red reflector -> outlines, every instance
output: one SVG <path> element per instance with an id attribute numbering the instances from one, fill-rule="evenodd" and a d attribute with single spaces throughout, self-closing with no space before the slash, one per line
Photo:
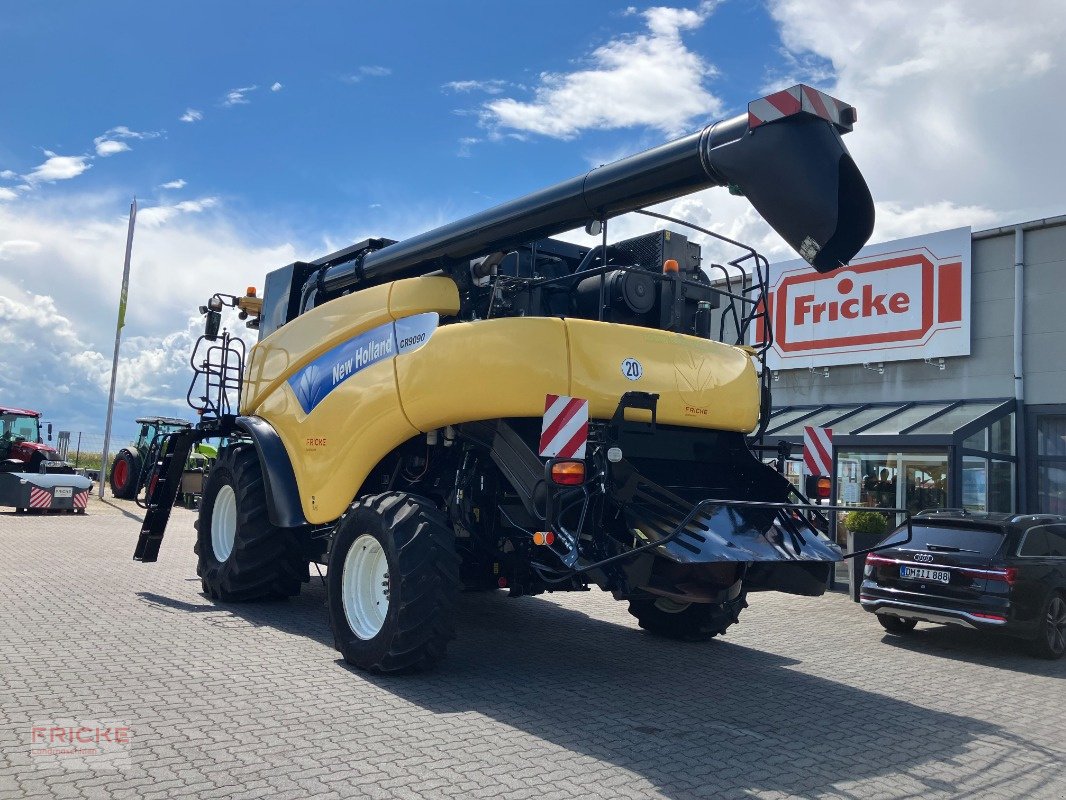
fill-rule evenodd
<path id="1" fill-rule="evenodd" d="M 1006 621 L 1006 617 L 1001 615 L 992 614 L 975 612 L 971 612 L 972 616 L 979 618 L 992 620 L 999 621 Z"/>

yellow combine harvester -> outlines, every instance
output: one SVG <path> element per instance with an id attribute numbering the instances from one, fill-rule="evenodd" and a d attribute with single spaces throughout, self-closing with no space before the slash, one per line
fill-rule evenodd
<path id="1" fill-rule="evenodd" d="M 743 195 L 816 270 L 829 271 L 849 261 L 871 234 L 874 210 L 867 186 L 840 138 L 855 120 L 853 108 L 804 85 L 752 102 L 747 114 L 402 242 L 373 238 L 310 263 L 294 263 L 268 274 L 262 298 L 216 294 L 203 309 L 208 327 L 193 360 L 197 373 L 189 399 L 203 420 L 195 430 L 175 433 L 160 462 L 135 559 L 155 561 L 188 447 L 204 438 L 227 437 L 204 491 L 198 526 L 199 572 L 205 593 L 222 602 L 294 595 L 313 561 L 328 565 L 328 607 L 337 647 L 353 665 L 384 672 L 414 670 L 437 662 L 452 635 L 455 598 L 460 589 L 507 589 L 514 595 L 599 587 L 628 602 L 630 611 L 648 631 L 684 639 L 708 639 L 735 623 L 749 591 L 770 590 L 820 595 L 840 551 L 801 514 L 805 501 L 751 450 L 770 405 L 763 353 L 772 332 L 762 300 L 767 261 L 752 249 L 717 236 L 738 253 L 727 265 L 703 263 L 701 247 L 673 228 L 612 243 L 607 220 L 642 208 L 715 185 Z M 241 341 L 218 329 L 224 305 L 236 306 L 260 335 L 246 360 Z M 601 241 L 584 248 L 548 237 L 583 226 Z M 756 324 L 764 326 L 763 346 L 747 346 Z M 714 236 L 681 220 L 666 220 Z"/>

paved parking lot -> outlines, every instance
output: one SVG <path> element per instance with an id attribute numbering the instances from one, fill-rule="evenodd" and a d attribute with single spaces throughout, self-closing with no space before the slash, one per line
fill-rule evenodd
<path id="1" fill-rule="evenodd" d="M 130 560 L 139 525 L 135 505 L 94 500 L 88 517 L 19 517 L 0 512 L 0 797 L 211 797 L 523 798 L 870 797 L 1066 797 L 1066 664 L 1035 661 L 1010 641 L 987 641 L 965 631 L 924 626 L 910 640 L 884 638 L 874 620 L 839 594 L 816 599 L 759 595 L 725 639 L 695 646 L 658 640 L 640 631 L 621 605 L 600 592 L 509 600 L 504 594 L 463 596 L 458 637 L 441 669 L 427 675 L 386 679 L 351 671 L 336 656 L 327 627 L 322 586 L 312 583 L 296 601 L 245 605 L 214 605 L 201 594 L 192 551 L 192 511 L 176 510 L 157 565 Z M 108 764 L 34 752 L 32 727 L 59 720 L 129 725 L 131 743 L 116 745 L 117 761 Z"/>

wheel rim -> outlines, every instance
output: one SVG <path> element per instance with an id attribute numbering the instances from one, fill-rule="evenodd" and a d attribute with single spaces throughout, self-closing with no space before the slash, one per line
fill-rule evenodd
<path id="1" fill-rule="evenodd" d="M 125 488 L 129 475 L 129 468 L 125 459 L 120 459 L 115 463 L 113 472 L 114 482 L 119 489 Z"/>
<path id="2" fill-rule="evenodd" d="M 211 539 L 214 556 L 219 563 L 225 562 L 232 552 L 235 540 L 237 511 L 235 493 L 232 487 L 228 485 L 223 485 L 216 496 L 211 516 Z"/>
<path id="3" fill-rule="evenodd" d="M 692 603 L 686 603 L 678 602 L 670 598 L 664 597 L 659 597 L 654 604 L 655 608 L 665 613 L 672 614 L 678 614 L 688 609 Z"/>
<path id="4" fill-rule="evenodd" d="M 1049 606 L 1047 618 L 1046 634 L 1049 647 L 1055 653 L 1063 652 L 1066 648 L 1066 602 L 1060 597 L 1055 597 Z"/>
<path id="5" fill-rule="evenodd" d="M 379 541 L 368 533 L 358 537 L 349 549 L 344 562 L 341 579 L 342 587 L 342 603 L 346 619 L 351 630 L 362 640 L 370 640 L 380 632 L 388 612 L 390 597 L 390 582 L 386 555 Z"/>

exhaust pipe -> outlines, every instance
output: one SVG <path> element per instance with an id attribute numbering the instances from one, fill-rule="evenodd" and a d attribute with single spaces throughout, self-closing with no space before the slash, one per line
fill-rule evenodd
<path id="1" fill-rule="evenodd" d="M 353 259 L 345 250 L 313 262 L 328 269 L 308 282 L 331 293 L 356 285 L 365 286 L 440 270 L 443 265 L 506 249 L 675 198 L 718 185 L 746 196 L 758 212 L 801 256 L 822 273 L 846 264 L 865 243 L 873 230 L 874 212 L 870 191 L 840 137 L 855 124 L 854 108 L 802 84 L 750 103 L 748 113 L 710 125 L 696 133 L 601 167 L 556 185 Z"/>

